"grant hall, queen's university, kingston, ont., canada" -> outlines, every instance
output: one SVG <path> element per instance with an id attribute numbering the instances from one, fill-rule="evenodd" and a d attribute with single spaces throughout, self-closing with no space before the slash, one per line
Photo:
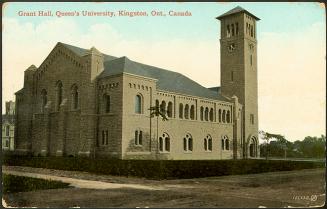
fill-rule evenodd
<path id="1" fill-rule="evenodd" d="M 103 157 L 123 159 L 146 159 L 189 160 L 258 158 L 259 154 L 258 131 L 257 60 L 256 22 L 260 19 L 239 6 L 217 17 L 221 24 L 220 45 L 220 67 L 221 87 L 205 88 L 182 74 L 137 62 L 124 57 L 116 57 L 102 53 L 95 48 L 85 49 L 58 42 L 39 67 L 32 65 L 24 71 L 24 87 L 16 93 L 15 150 L 21 154 L 31 154 L 35 156 L 76 156 Z M 150 107 L 155 107 L 169 119 L 164 120 L 156 115 L 152 118 Z"/>

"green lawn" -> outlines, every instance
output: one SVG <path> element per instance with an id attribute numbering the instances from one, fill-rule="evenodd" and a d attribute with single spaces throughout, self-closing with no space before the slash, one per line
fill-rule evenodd
<path id="1" fill-rule="evenodd" d="M 3 174 L 2 176 L 3 188 L 3 194 L 10 193 L 23 192 L 41 190 L 51 189 L 62 188 L 68 188 L 70 184 L 58 181 L 46 180 L 34 178 L 19 176 Z"/>

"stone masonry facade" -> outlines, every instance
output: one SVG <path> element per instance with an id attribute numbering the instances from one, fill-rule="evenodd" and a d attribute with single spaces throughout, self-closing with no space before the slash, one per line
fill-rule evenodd
<path id="1" fill-rule="evenodd" d="M 257 60 L 256 52 L 255 23 L 258 18 L 242 8 L 238 7 L 216 18 L 221 21 L 221 87 L 205 88 L 181 74 L 132 61 L 125 57 L 119 58 L 104 54 L 94 48 L 84 49 L 59 42 L 39 67 L 31 66 L 25 71 L 23 88 L 16 93 L 15 148 L 18 153 L 39 156 L 81 156 L 126 159 L 164 159 L 168 160 L 199 159 L 226 159 L 255 158 L 259 156 L 258 149 Z M 161 117 L 151 116 L 151 107 L 155 107 L 169 119 L 164 121 Z"/>

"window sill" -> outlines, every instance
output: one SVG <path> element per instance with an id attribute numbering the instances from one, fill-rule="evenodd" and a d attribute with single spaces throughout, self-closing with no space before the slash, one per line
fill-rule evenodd
<path id="1" fill-rule="evenodd" d="M 159 154 L 170 154 L 170 152 L 168 151 L 159 151 Z"/>
<path id="2" fill-rule="evenodd" d="M 192 154 L 194 152 L 190 151 L 185 151 L 184 149 L 184 154 Z"/>

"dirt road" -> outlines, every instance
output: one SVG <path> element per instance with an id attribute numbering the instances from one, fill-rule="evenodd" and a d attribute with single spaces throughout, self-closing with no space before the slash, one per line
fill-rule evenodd
<path id="1" fill-rule="evenodd" d="M 42 178 L 48 178 L 65 181 L 72 184 L 73 188 L 47 190 L 10 194 L 2 196 L 9 206 L 48 207 L 153 207 L 176 207 L 180 208 L 187 207 L 260 207 L 273 207 L 302 206 L 302 207 L 323 205 L 325 202 L 325 169 L 310 169 L 297 171 L 277 172 L 257 174 L 214 177 L 194 179 L 170 180 L 150 180 L 141 178 L 98 175 L 82 172 L 64 171 L 38 168 L 20 167 L 2 167 L 4 173 L 10 173 L 18 175 L 32 175 Z"/>

